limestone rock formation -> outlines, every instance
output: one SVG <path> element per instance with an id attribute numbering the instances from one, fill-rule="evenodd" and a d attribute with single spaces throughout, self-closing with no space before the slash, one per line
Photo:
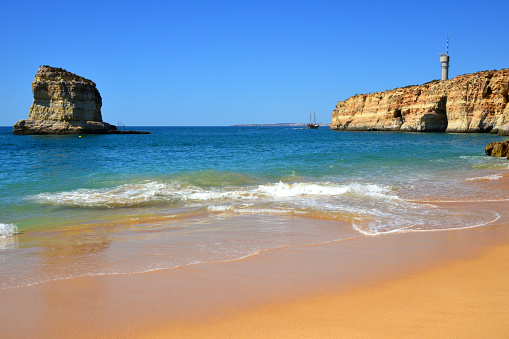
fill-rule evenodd
<path id="1" fill-rule="evenodd" d="M 509 68 L 497 71 L 485 71 L 458 76 L 450 80 L 442 81 L 437 80 L 418 86 L 412 86 L 368 94 L 356 95 L 338 103 L 332 114 L 331 129 L 340 130 L 421 131 L 429 132 L 433 131 L 450 132 L 489 132 L 501 135 L 509 135 Z"/>
<path id="2" fill-rule="evenodd" d="M 506 141 L 498 142 L 492 142 L 485 146 L 485 153 L 490 156 L 503 157 L 508 157 L 509 160 L 509 140 L 504 140 Z"/>
<path id="3" fill-rule="evenodd" d="M 102 121 L 101 109 L 102 103 L 102 98 L 94 82 L 60 68 L 45 66 L 40 66 L 32 83 L 33 101 L 29 111 L 29 120 L 19 120 L 13 127 L 13 134 L 140 134 L 149 132 L 121 131 L 114 126 Z"/>

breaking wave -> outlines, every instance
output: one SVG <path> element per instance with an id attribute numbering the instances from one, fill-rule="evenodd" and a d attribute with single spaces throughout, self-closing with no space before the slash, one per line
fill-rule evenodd
<path id="1" fill-rule="evenodd" d="M 14 235 L 19 233 L 17 226 L 14 224 L 6 224 L 0 223 L 0 238 L 5 238 L 10 237 Z"/>
<path id="2" fill-rule="evenodd" d="M 350 222 L 355 230 L 365 235 L 374 235 L 405 231 L 420 231 L 474 227 L 493 221 L 496 217 L 493 212 L 476 210 L 470 211 L 455 211 L 437 207 L 432 204 L 406 200 L 399 197 L 394 189 L 380 185 L 363 183 L 305 182 L 288 183 L 282 182 L 243 186 L 219 187 L 202 187 L 175 182 L 150 181 L 138 184 L 127 184 L 105 189 L 82 189 L 71 191 L 39 194 L 29 198 L 37 203 L 76 208 L 118 208 L 148 206 L 158 204 L 170 205 L 180 211 L 181 207 L 195 209 L 204 208 L 211 213 L 295 214 Z"/>
<path id="3" fill-rule="evenodd" d="M 242 187 L 234 187 L 204 188 L 172 182 L 168 183 L 152 181 L 139 184 L 127 184 L 107 189 L 83 189 L 53 193 L 43 193 L 28 198 L 38 203 L 61 206 L 80 207 L 105 207 L 110 208 L 143 206 L 151 204 L 166 203 L 174 204 L 189 201 L 253 201 L 307 197 L 334 197 L 348 194 L 353 195 L 362 195 L 369 197 L 393 199 L 397 197 L 390 195 L 390 189 L 376 185 L 355 183 L 346 185 L 326 182 L 322 183 L 279 183 Z"/>

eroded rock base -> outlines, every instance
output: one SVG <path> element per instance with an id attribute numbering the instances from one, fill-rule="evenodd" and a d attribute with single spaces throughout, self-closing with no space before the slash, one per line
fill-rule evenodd
<path id="1" fill-rule="evenodd" d="M 17 122 L 13 127 L 13 134 L 20 135 L 52 135 L 75 134 L 149 134 L 149 132 L 131 131 L 119 130 L 113 125 L 104 122 L 88 121 L 62 121 L 40 120 L 31 120 L 25 119 Z"/>

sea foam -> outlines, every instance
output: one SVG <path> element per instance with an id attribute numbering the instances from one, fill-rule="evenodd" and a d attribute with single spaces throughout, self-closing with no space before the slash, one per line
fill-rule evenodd
<path id="1" fill-rule="evenodd" d="M 289 183 L 278 182 L 269 184 L 246 186 L 222 187 L 204 188 L 172 182 L 168 183 L 151 181 L 138 184 L 126 184 L 111 188 L 99 189 L 82 189 L 53 193 L 42 193 L 28 198 L 38 203 L 74 207 L 130 207 L 141 206 L 158 203 L 182 203 L 186 201 L 262 201 L 287 198 L 326 197 L 334 197 L 347 194 L 369 198 L 396 199 L 397 197 L 390 194 L 390 189 L 372 184 L 361 184 L 357 183 L 343 184 L 326 182 L 314 183 L 305 182 Z"/>
<path id="2" fill-rule="evenodd" d="M 498 175 L 487 175 L 489 176 L 477 177 L 471 178 L 467 178 L 466 181 L 481 181 L 490 180 L 488 181 L 494 180 L 498 180 L 502 178 L 504 176 Z"/>
<path id="3" fill-rule="evenodd" d="M 14 224 L 6 224 L 0 223 L 0 238 L 4 238 L 12 236 L 19 233 L 17 226 Z"/>

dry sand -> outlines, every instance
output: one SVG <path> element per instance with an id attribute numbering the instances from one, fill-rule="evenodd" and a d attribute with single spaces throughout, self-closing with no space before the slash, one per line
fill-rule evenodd
<path id="1" fill-rule="evenodd" d="M 463 230 L 396 234 L 374 237 L 363 237 L 331 244 L 275 250 L 234 262 L 198 265 L 144 274 L 87 277 L 50 282 L 34 286 L 0 291 L 0 338 L 36 337 L 41 338 L 96 337 L 354 337 L 412 337 L 422 335 L 437 337 L 509 337 L 509 201 L 462 204 L 470 208 L 497 210 L 502 217 L 493 225 Z"/>
<path id="2" fill-rule="evenodd" d="M 217 338 L 276 338 L 317 337 L 330 338 L 334 337 L 363 338 L 384 337 L 388 338 L 405 337 L 466 338 L 509 338 L 509 246 L 505 245 L 488 250 L 476 258 L 431 268 L 404 278 L 388 280 L 371 286 L 358 288 L 344 293 L 327 293 L 297 301 L 280 304 L 273 304 L 248 311 L 237 312 L 211 320 L 181 325 L 176 324 L 156 330 L 146 337 L 162 338 L 169 337 Z"/>

